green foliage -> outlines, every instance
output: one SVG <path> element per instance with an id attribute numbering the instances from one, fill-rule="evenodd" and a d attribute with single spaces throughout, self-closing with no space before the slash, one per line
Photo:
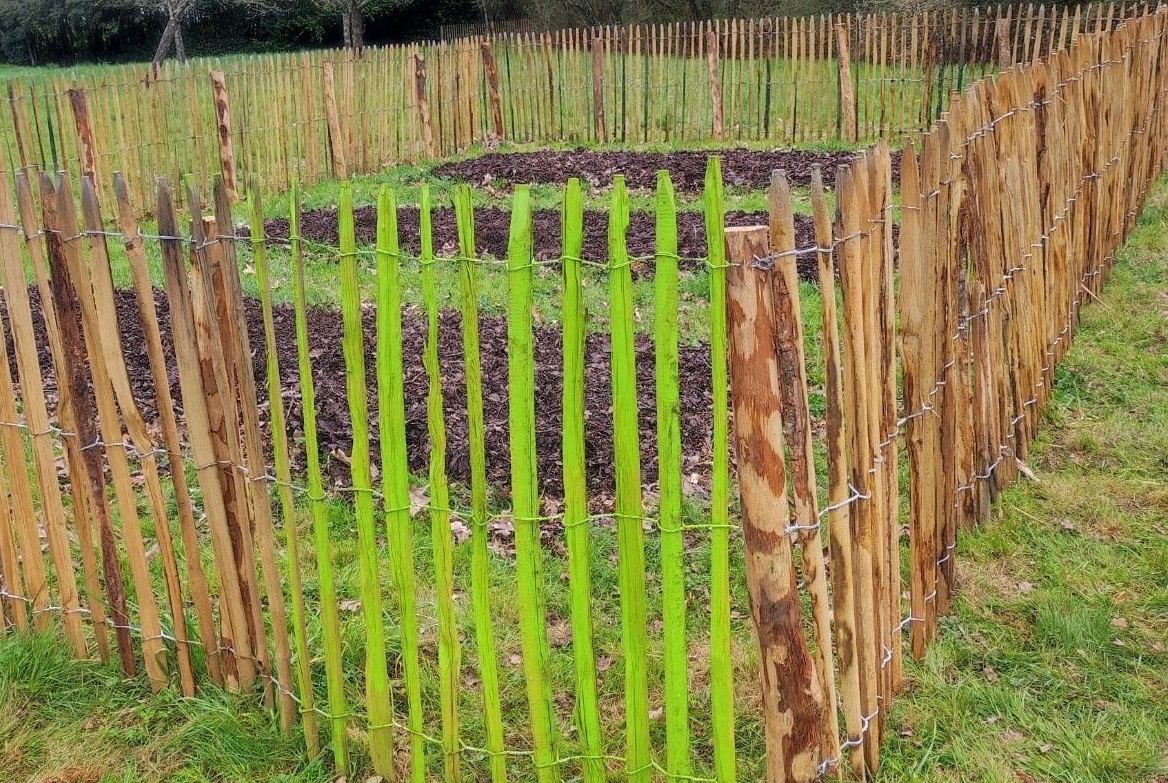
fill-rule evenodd
<path id="1" fill-rule="evenodd" d="M 152 55 L 167 21 L 159 10 L 106 0 L 0 0 L 0 62 L 28 65 L 73 64 L 81 62 L 148 60 Z M 222 0 L 208 0 L 199 4 L 182 29 L 188 56 L 217 56 L 240 52 L 278 51 L 341 45 L 341 14 L 332 0 L 280 0 L 268 8 L 241 6 Z M 372 0 L 364 6 L 367 44 L 437 37 L 439 25 L 481 19 L 481 8 L 472 0 Z"/>

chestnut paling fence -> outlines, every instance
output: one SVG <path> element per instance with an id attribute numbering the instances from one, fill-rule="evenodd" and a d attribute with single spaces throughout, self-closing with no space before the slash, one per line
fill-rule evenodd
<path id="1" fill-rule="evenodd" d="M 705 197 L 708 258 L 679 257 L 673 192 L 666 174 L 658 179 L 656 253 L 644 260 L 628 256 L 629 195 L 619 178 L 612 192 L 607 263 L 583 260 L 583 198 L 578 182 L 564 190 L 562 255 L 533 261 L 531 193 L 516 187 L 507 258 L 477 258 L 471 190 L 457 188 L 458 254 L 436 255 L 430 192 L 422 191 L 419 255 L 402 252 L 393 193 L 380 194 L 375 245 L 358 244 L 349 187 L 341 187 L 338 247 L 318 247 L 301 237 L 294 193 L 286 244 L 266 240 L 255 187 L 250 234 L 235 235 L 226 183 L 213 187 L 213 216 L 188 196 L 189 232 L 165 181 L 156 189 L 157 234 L 141 233 L 125 178 L 115 175 L 103 203 L 92 180 L 17 179 L 15 194 L 0 188 L 0 267 L 7 311 L 0 348 L 0 446 L 6 491 L 0 495 L 0 632 L 62 629 L 73 652 L 144 672 L 153 688 L 221 687 L 262 695 L 314 755 L 325 741 L 339 770 L 367 764 L 386 779 L 734 780 L 762 774 L 774 782 L 877 769 L 887 709 L 900 686 L 905 649 L 922 656 L 955 590 L 959 530 L 984 520 L 996 495 L 1016 477 L 1085 298 L 1097 293 L 1148 188 L 1163 168 L 1167 10 L 1080 38 L 1071 49 L 973 84 L 901 156 L 899 239 L 892 234 L 893 167 L 885 142 L 836 171 L 834 214 L 817 171 L 812 185 L 816 243 L 797 247 L 786 177 L 772 179 L 769 226 L 724 230 L 719 165 L 711 159 Z M 712 413 L 708 506 L 697 513 L 684 499 L 679 406 L 679 267 L 696 260 L 708 267 Z M 337 259 L 351 440 L 339 486 L 320 448 L 304 257 L 317 252 Z M 562 503 L 541 497 L 537 468 L 533 290 L 551 278 L 561 287 L 563 356 Z M 608 285 L 615 494 L 599 498 L 586 487 L 586 286 Z M 487 274 L 505 277 L 510 483 L 505 492 L 487 482 L 484 387 L 478 289 Z M 440 351 L 440 278 L 457 274 L 470 452 L 469 482 L 449 481 Z M 633 266 L 652 261 L 657 489 L 642 486 Z M 415 281 L 421 288 L 429 461 L 424 479 L 410 477 L 407 446 L 403 294 Z M 808 395 L 804 331 L 823 333 L 827 476 L 817 478 Z M 113 275 L 127 268 L 156 398 L 147 401 L 132 381 L 119 329 L 126 317 Z M 273 297 L 289 293 L 296 326 L 298 393 L 282 388 Z M 816 257 L 823 324 L 803 324 L 795 264 Z M 263 329 L 248 333 L 241 260 L 254 269 Z M 491 555 L 490 531 L 503 521 L 512 529 L 514 553 Z M 160 252 L 165 292 L 156 300 L 147 250 Z M 336 498 L 355 531 L 356 546 L 337 530 Z M 286 401 L 299 399 L 301 431 L 291 438 Z M 273 279 L 275 257 L 287 258 L 290 280 Z M 754 634 L 735 618 L 735 606 L 750 613 Z M 907 511 L 908 548 L 900 540 L 902 509 Z"/>
<path id="2" fill-rule="evenodd" d="M 1110 30 L 1121 21 L 1148 11 L 1148 3 L 1055 8 L 1034 4 L 926 12 L 915 15 L 866 14 L 603 27 L 539 33 L 474 35 L 449 42 L 241 57 L 177 65 L 109 67 L 77 75 L 8 82 L 0 132 L 11 162 L 27 172 L 71 170 L 92 176 L 103 198 L 113 170 L 124 172 L 136 203 L 146 213 L 152 208 L 154 179 L 189 177 L 203 187 L 220 170 L 232 197 L 254 178 L 266 192 L 377 170 L 395 163 L 434 160 L 496 141 L 548 143 L 764 143 L 788 145 L 818 141 L 869 142 L 924 131 L 937 119 L 952 92 L 997 69 L 1066 49 L 1082 34 Z"/>

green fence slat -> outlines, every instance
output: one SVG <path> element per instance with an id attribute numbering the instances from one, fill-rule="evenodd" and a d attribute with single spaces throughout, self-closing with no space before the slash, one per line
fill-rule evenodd
<path id="1" fill-rule="evenodd" d="M 438 612 L 438 638 L 439 680 L 445 783 L 457 783 L 461 777 L 459 731 L 458 694 L 460 683 L 460 645 L 453 596 L 453 547 L 451 535 L 449 490 L 446 469 L 447 442 L 443 409 L 443 397 L 438 355 L 439 315 L 431 214 L 431 198 L 428 186 L 423 185 L 421 192 L 420 220 L 422 287 L 428 326 L 424 355 L 424 363 L 428 378 L 427 418 L 430 441 L 430 518 Z"/>
<path id="2" fill-rule="evenodd" d="M 713 405 L 713 443 L 711 496 L 710 635 L 710 682 L 715 776 L 718 783 L 733 783 L 736 778 L 733 673 L 731 653 L 730 602 L 729 426 L 726 263 L 723 188 L 720 157 L 711 157 L 707 164 L 704 198 L 710 289 L 711 354 Z"/>
<path id="3" fill-rule="evenodd" d="M 425 781 L 425 767 L 418 631 L 413 525 L 410 510 L 408 459 L 406 444 L 400 269 L 401 259 L 395 198 L 386 185 L 379 191 L 377 219 L 377 345 L 378 403 L 382 483 L 386 513 L 386 533 L 393 577 L 396 589 L 410 738 L 410 780 L 419 783 Z"/>
<path id="4" fill-rule="evenodd" d="M 300 566 L 297 515 L 292 490 L 287 431 L 273 315 L 271 284 L 268 272 L 262 208 L 258 186 L 252 185 L 247 198 L 250 220 L 252 252 L 263 317 L 266 360 L 266 376 L 271 426 L 273 455 L 284 533 L 296 663 L 297 689 L 306 743 L 310 756 L 315 756 L 319 749 L 319 741 L 316 717 L 310 654 L 308 647 L 305 607 Z"/>
<path id="5" fill-rule="evenodd" d="M 602 750 L 592 618 L 590 556 L 586 479 L 585 440 L 585 359 L 586 315 L 583 302 L 582 268 L 583 230 L 583 197 L 579 178 L 573 178 L 568 181 L 564 197 L 562 222 L 564 287 L 563 326 L 564 377 L 563 384 L 563 443 L 564 525 L 568 553 L 571 600 L 571 617 L 576 693 L 576 714 L 583 759 L 584 783 L 604 783 L 605 771 L 601 756 Z"/>
<path id="6" fill-rule="evenodd" d="M 368 742 L 374 770 L 385 779 L 395 779 L 392 727 L 393 703 L 388 681 L 381 592 L 378 574 L 378 556 L 371 472 L 364 337 L 359 286 L 351 182 L 341 182 L 338 209 L 340 255 L 340 293 L 343 323 L 343 351 L 346 369 L 346 387 L 353 439 L 350 460 L 350 468 L 358 541 L 359 583 L 365 631 L 366 662 L 365 672 L 368 731 Z"/>
<path id="7" fill-rule="evenodd" d="M 523 665 L 534 744 L 534 759 L 540 783 L 552 783 L 560 779 L 555 767 L 554 726 L 550 697 L 546 684 L 549 652 L 546 631 L 546 617 L 543 592 L 540 534 L 540 511 L 535 443 L 533 305 L 533 245 L 530 188 L 517 185 L 514 192 L 508 254 L 508 347 L 509 431 L 511 459 L 511 480 Z"/>
<path id="8" fill-rule="evenodd" d="M 609 226 L 610 320 L 611 324 L 614 455 L 616 475 L 616 514 L 617 518 L 623 649 L 625 656 L 626 765 L 629 781 L 648 783 L 651 769 L 648 692 L 644 537 L 636 369 L 633 285 L 626 238 L 629 222 L 629 200 L 623 174 L 614 179 Z"/>
<path id="9" fill-rule="evenodd" d="M 491 618 L 491 591 L 489 577 L 487 482 L 478 303 L 477 270 L 472 193 L 468 185 L 459 185 L 455 191 L 454 198 L 460 250 L 460 292 L 468 419 L 468 436 L 471 472 L 471 578 L 472 600 L 486 723 L 486 747 L 490 754 L 491 775 L 493 783 L 506 781 L 506 759 L 503 753 L 504 743 L 496 643 Z"/>
<path id="10" fill-rule="evenodd" d="M 682 471 L 679 399 L 678 316 L 678 243 L 674 189 L 667 171 L 658 171 L 656 213 L 655 305 L 655 362 L 659 481 L 659 522 L 663 610 L 663 631 L 665 676 L 666 768 L 669 775 L 687 775 L 690 771 L 690 741 L 688 721 L 688 663 L 686 655 L 686 595 L 684 571 L 684 546 L 681 515 L 682 501 L 681 483 Z"/>
<path id="11" fill-rule="evenodd" d="M 346 704 L 337 594 L 327 509 L 324 496 L 317 432 L 314 382 L 312 376 L 305 288 L 305 269 L 300 240 L 300 200 L 298 184 L 293 182 L 290 198 L 289 227 L 292 263 L 294 267 L 294 304 L 296 316 L 297 347 L 305 442 L 308 495 L 312 519 L 319 587 L 323 653 L 325 667 L 331 738 L 335 765 L 338 771 L 347 776 L 349 766 L 346 731 Z"/>

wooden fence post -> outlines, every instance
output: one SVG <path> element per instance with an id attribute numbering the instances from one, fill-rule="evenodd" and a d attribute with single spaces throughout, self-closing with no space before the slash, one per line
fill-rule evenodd
<path id="1" fill-rule="evenodd" d="M 840 108 L 839 113 L 839 137 L 849 143 L 855 143 L 857 139 L 857 112 L 855 91 L 853 85 L 850 61 L 849 38 L 848 31 L 844 23 L 838 23 L 835 28 L 838 53 L 838 84 Z"/>
<path id="2" fill-rule="evenodd" d="M 603 46 L 603 42 L 599 36 L 593 36 L 591 43 L 592 65 L 593 110 L 595 135 L 598 142 L 603 143 L 607 142 L 607 127 L 604 108 Z"/>
<path id="3" fill-rule="evenodd" d="M 725 234 L 730 263 L 728 271 L 728 309 L 730 372 L 746 560 L 747 584 L 759 646 L 766 742 L 768 783 L 814 780 L 819 762 L 823 692 L 805 640 L 790 539 L 786 529 L 789 517 L 788 510 L 779 383 L 779 362 L 773 338 L 772 297 L 769 274 L 755 265 L 755 259 L 769 256 L 768 227 L 727 228 Z"/>
<path id="4" fill-rule="evenodd" d="M 426 91 L 427 76 L 424 57 L 420 52 L 414 55 L 415 93 L 422 129 L 424 147 L 427 155 L 432 158 L 434 155 L 433 136 L 430 111 Z"/>
<path id="5" fill-rule="evenodd" d="M 326 118 L 329 134 L 329 146 L 331 154 L 333 167 L 333 175 L 339 179 L 346 179 L 348 174 L 344 139 L 341 128 L 339 114 L 336 100 L 334 74 L 331 61 L 325 59 L 322 63 L 323 90 Z"/>
<path id="6" fill-rule="evenodd" d="M 504 131 L 498 80 L 498 70 L 490 42 L 484 41 L 481 46 L 481 51 L 488 82 L 490 106 L 493 131 L 496 139 L 503 139 Z"/>
<path id="7" fill-rule="evenodd" d="M 999 17 L 996 22 L 995 31 L 995 39 L 997 43 L 998 51 L 998 63 L 1000 68 L 1005 69 L 1009 68 L 1012 64 L 1012 59 L 1011 44 L 1009 38 L 1009 31 L 1010 21 L 1008 17 Z"/>
<path id="8" fill-rule="evenodd" d="M 223 181 L 229 197 L 233 202 L 238 201 L 237 176 L 230 107 L 224 71 L 211 71 L 211 78 L 214 106 L 216 114 L 219 154 Z"/>
<path id="9" fill-rule="evenodd" d="M 96 166 L 96 156 L 95 143 L 92 120 L 89 110 L 87 92 L 82 88 L 70 88 L 67 93 L 74 118 L 81 148 L 80 155 L 82 169 L 81 174 L 97 184 L 98 181 Z"/>
<path id="10" fill-rule="evenodd" d="M 724 115 L 723 98 L 720 81 L 719 52 L 719 38 L 713 29 L 706 32 L 706 43 L 708 66 L 713 114 L 713 129 L 714 139 L 721 141 L 724 137 Z"/>

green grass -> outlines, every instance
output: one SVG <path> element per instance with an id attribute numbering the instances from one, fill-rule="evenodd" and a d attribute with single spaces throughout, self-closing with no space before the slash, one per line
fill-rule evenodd
<path id="1" fill-rule="evenodd" d="M 298 738 L 282 736 L 276 722 L 255 705 L 210 689 L 190 700 L 169 689 L 153 695 L 141 680 L 127 680 L 108 667 L 71 660 L 67 648 L 51 636 L 7 638 L 0 643 L 0 780 L 66 783 L 142 783 L 161 780 L 195 783 L 203 781 L 320 781 L 332 779 L 321 760 L 306 762 Z"/>
<path id="2" fill-rule="evenodd" d="M 1058 371 L 1057 386 L 1030 463 L 1040 482 L 1022 481 L 1003 495 L 989 524 L 959 541 L 959 596 L 939 638 L 922 663 L 907 668 L 910 692 L 897 703 L 880 780 L 1142 782 L 1168 780 L 1168 480 L 1168 183 L 1162 180 L 1152 195 L 1099 302 L 1086 306 L 1074 347 Z"/>

